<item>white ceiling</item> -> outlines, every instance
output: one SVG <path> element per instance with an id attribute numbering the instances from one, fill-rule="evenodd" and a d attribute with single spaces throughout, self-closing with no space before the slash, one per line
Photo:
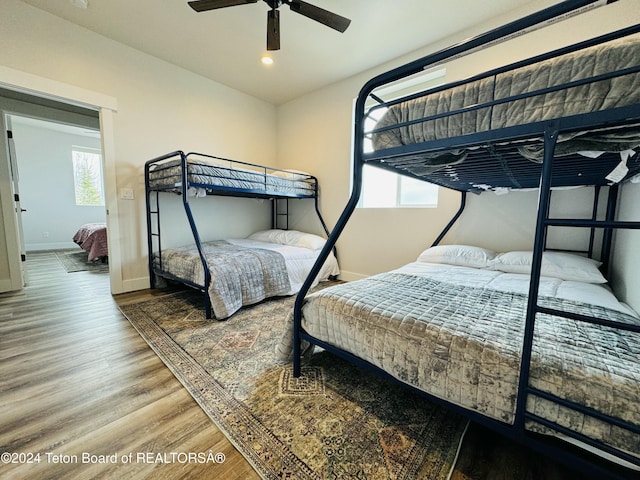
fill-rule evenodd
<path id="1" fill-rule="evenodd" d="M 291 11 L 287 5 L 281 6 L 281 50 L 273 52 L 274 64 L 267 68 L 258 61 L 266 49 L 266 18 L 269 7 L 263 2 L 197 13 L 187 5 L 187 0 L 88 0 L 88 8 L 82 9 L 73 5 L 74 0 L 22 0 L 26 3 L 129 46 L 256 97 L 277 105 L 414 51 L 429 44 L 532 2 L 528 0 L 493 0 L 489 2 L 474 0 L 306 0 L 315 5 L 351 19 L 351 24 L 345 33 L 340 33 Z"/>

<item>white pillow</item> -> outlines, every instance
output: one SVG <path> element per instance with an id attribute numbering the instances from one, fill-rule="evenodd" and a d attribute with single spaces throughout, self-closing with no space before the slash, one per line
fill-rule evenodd
<path id="1" fill-rule="evenodd" d="M 543 253 L 541 269 L 541 275 L 549 277 L 559 278 L 563 280 L 574 281 L 589 283 L 606 283 L 607 281 L 599 270 L 600 262 L 580 255 L 562 252 L 553 252 L 549 251 Z M 515 273 L 530 274 L 533 255 L 533 251 L 515 251 L 499 254 L 492 262 L 492 268 L 507 273 Z"/>
<path id="2" fill-rule="evenodd" d="M 293 246 L 310 249 L 315 251 L 323 248 L 326 240 L 318 235 L 292 230 L 271 229 L 273 230 L 260 231 L 250 235 L 248 239 L 256 240 L 271 243 Z"/>
<path id="3" fill-rule="evenodd" d="M 271 243 L 283 244 L 282 238 L 282 234 L 283 230 L 275 229 L 271 230 L 258 231 L 252 234 L 247 237 L 249 239 Z"/>
<path id="4" fill-rule="evenodd" d="M 288 245 L 295 246 L 312 250 L 318 250 L 324 247 L 326 240 L 318 235 L 292 230 L 284 230 L 285 243 Z"/>
<path id="5" fill-rule="evenodd" d="M 491 268 L 491 262 L 497 255 L 495 251 L 480 247 L 464 245 L 438 245 L 424 250 L 418 257 L 417 262 L 445 264 L 478 268 Z"/>

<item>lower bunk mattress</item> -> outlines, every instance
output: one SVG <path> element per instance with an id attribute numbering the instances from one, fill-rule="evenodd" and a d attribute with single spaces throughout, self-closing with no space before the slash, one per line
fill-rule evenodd
<path id="1" fill-rule="evenodd" d="M 299 291 L 317 258 L 324 240 L 317 242 L 309 247 L 276 243 L 283 235 L 294 236 L 298 239 L 320 238 L 312 235 L 289 231 L 259 232 L 250 238 L 220 240 L 202 243 L 203 251 L 207 261 L 211 275 L 211 281 L 208 292 L 213 312 L 217 319 L 226 319 L 243 306 L 255 304 L 269 297 L 292 295 Z M 195 244 L 182 247 L 162 250 L 161 263 L 158 255 L 154 254 L 154 268 L 157 273 L 169 274 L 173 278 L 191 283 L 201 287 L 205 287 L 205 278 L 203 266 Z M 313 283 L 339 275 L 339 269 L 336 257 L 331 254 Z M 263 238 L 271 241 L 264 241 L 257 238 Z"/>
<path id="2" fill-rule="evenodd" d="M 414 262 L 397 270 L 327 288 L 306 297 L 302 312 L 302 327 L 310 335 L 375 365 L 403 382 L 442 399 L 508 424 L 514 423 L 520 363 L 528 293 L 529 275 L 457 266 Z M 539 313 L 536 324 L 529 385 L 640 426 L 640 335 Z M 602 285 L 542 277 L 540 287 L 540 303 L 545 306 L 618 321 L 640 324 L 637 315 Z M 526 409 L 532 413 L 640 457 L 640 436 L 530 395 Z M 275 354 L 283 361 L 291 360 L 293 335 L 291 330 L 283 336 Z M 526 429 L 548 435 L 555 432 L 529 421 Z"/>

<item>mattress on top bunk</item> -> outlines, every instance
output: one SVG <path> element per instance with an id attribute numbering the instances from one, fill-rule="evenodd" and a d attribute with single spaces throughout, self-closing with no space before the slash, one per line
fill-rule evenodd
<path id="1" fill-rule="evenodd" d="M 261 193 L 278 193 L 292 195 L 315 196 L 315 179 L 307 173 L 294 171 L 274 170 L 267 168 L 259 170 L 253 170 L 246 168 L 237 168 L 230 165 L 229 161 L 211 162 L 187 160 L 187 179 L 189 184 L 198 184 L 189 190 L 189 194 L 193 196 L 204 196 L 210 188 L 221 187 L 244 190 Z M 151 166 L 149 173 L 149 185 L 152 189 L 169 188 L 179 188 L 182 184 L 181 161 L 178 159 Z"/>
<path id="2" fill-rule="evenodd" d="M 423 118 L 550 87 L 630 67 L 637 67 L 640 63 L 640 33 L 484 79 L 391 105 L 374 128 L 392 127 L 401 123 L 419 120 Z M 374 150 L 379 150 L 465 135 L 573 115 L 598 111 L 640 103 L 640 73 L 635 73 L 554 92 L 545 93 L 480 109 L 373 133 L 372 142 Z M 619 152 L 640 146 L 640 128 L 622 133 L 609 132 L 590 135 L 584 132 L 561 135 L 556 148 L 556 155 L 567 155 L 583 151 Z M 466 150 L 458 149 L 443 156 L 439 151 L 420 155 L 428 166 L 432 161 L 435 166 L 462 161 Z M 520 154 L 534 161 L 541 161 L 543 148 L 540 142 L 519 147 Z"/>
<path id="3" fill-rule="evenodd" d="M 227 318 L 243 306 L 254 304 L 266 298 L 283 295 L 293 295 L 299 291 L 313 265 L 325 241 L 321 237 L 297 231 L 269 230 L 256 233 L 245 239 L 229 239 L 201 243 L 211 272 L 211 283 L 208 292 L 215 317 L 219 319 Z M 205 284 L 203 267 L 195 244 L 181 247 L 162 250 L 162 270 L 180 279 L 188 281 L 200 286 Z M 340 274 L 337 259 L 332 254 L 324 264 L 314 283 Z M 154 256 L 154 267 L 159 268 L 159 257 L 157 252 Z M 282 241 L 292 240 L 294 245 L 276 242 Z"/>
<path id="4" fill-rule="evenodd" d="M 414 262 L 394 271 L 328 288 L 307 296 L 302 311 L 302 327 L 312 336 L 353 354 L 382 369 L 404 382 L 445 400 L 509 424 L 514 420 L 529 276 L 462 266 Z M 640 426 L 640 335 L 538 314 L 533 347 L 530 380 L 533 386 Z M 542 276 L 540 291 L 541 305 L 640 325 L 640 321 L 631 309 L 619 303 L 605 286 Z M 527 410 L 640 457 L 640 436 L 531 396 L 527 404 Z M 289 360 L 292 350 L 292 333 L 287 332 L 275 351 L 280 360 Z M 555 434 L 545 427 L 528 421 L 527 429 L 542 433 Z"/>

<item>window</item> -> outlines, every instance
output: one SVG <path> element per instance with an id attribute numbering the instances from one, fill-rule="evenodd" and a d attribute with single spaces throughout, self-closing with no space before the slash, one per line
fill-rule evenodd
<path id="1" fill-rule="evenodd" d="M 404 176 L 374 166 L 366 165 L 363 168 L 363 182 L 361 195 L 358 207 L 363 208 L 401 208 L 410 207 L 435 208 L 438 204 L 438 186 L 419 180 Z M 446 72 L 443 68 L 421 76 L 375 92 L 376 96 L 389 100 L 412 91 L 417 91 L 443 84 Z M 370 116 L 365 120 L 365 131 L 371 131 L 385 112 L 387 108 L 379 108 L 372 112 Z M 365 138 L 363 147 L 365 153 L 372 151 L 371 139 Z"/>
<path id="2" fill-rule="evenodd" d="M 76 205 L 83 206 L 105 206 L 104 198 L 101 163 L 101 155 L 99 151 L 83 147 L 74 147 L 72 149 L 72 155 Z"/>
<path id="3" fill-rule="evenodd" d="M 394 173 L 374 166 L 364 165 L 363 170 L 363 183 L 359 208 L 394 208 L 411 207 L 434 208 L 438 206 L 438 187 L 433 184 Z M 370 117 L 365 120 L 365 131 L 373 129 L 377 121 L 384 113 L 385 109 L 379 109 L 374 113 L 375 118 Z M 364 152 L 371 152 L 372 148 L 370 139 L 365 139 Z"/>

